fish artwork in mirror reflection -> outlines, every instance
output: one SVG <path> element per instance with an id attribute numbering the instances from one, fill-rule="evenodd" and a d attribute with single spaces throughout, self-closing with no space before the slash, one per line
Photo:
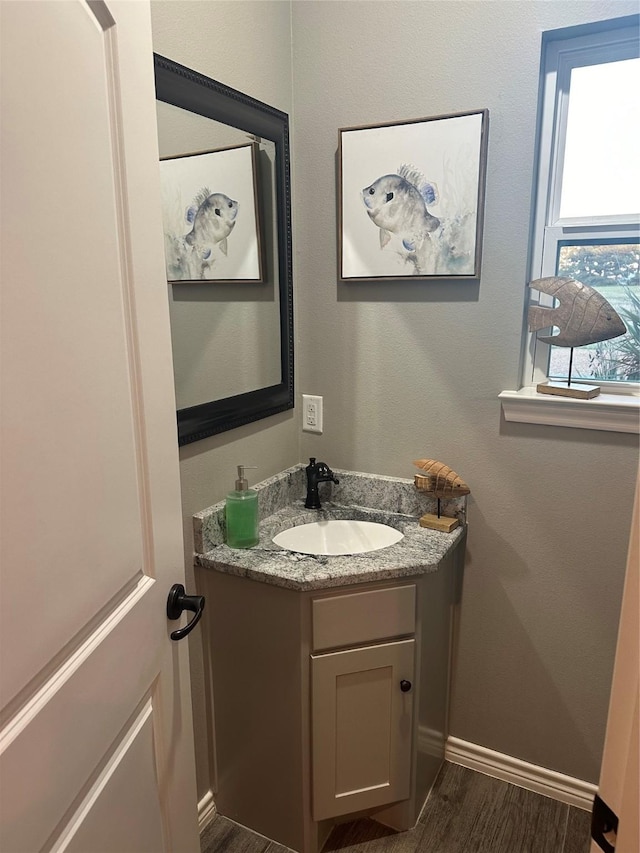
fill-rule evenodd
<path id="1" fill-rule="evenodd" d="M 188 222 L 192 224 L 192 230 L 185 236 L 185 243 L 198 250 L 204 260 L 211 256 L 212 247 L 219 242 L 221 251 L 227 255 L 227 237 L 234 228 L 239 206 L 237 201 L 231 199 L 223 193 L 211 193 L 205 186 L 196 197 L 194 204 L 187 209 L 186 218 Z"/>
<path id="2" fill-rule="evenodd" d="M 216 261 L 218 249 L 225 257 L 228 253 L 227 239 L 235 226 L 239 208 L 238 202 L 221 193 L 213 193 L 205 186 L 197 195 L 192 205 L 186 209 L 185 219 L 193 228 L 184 236 L 170 232 L 165 232 L 168 276 L 170 280 L 186 280 L 207 279 Z"/>
<path id="3" fill-rule="evenodd" d="M 260 241 L 253 145 L 243 145 L 231 148 L 161 159 L 161 184 L 167 279 L 171 282 L 224 281 L 262 281 Z"/>

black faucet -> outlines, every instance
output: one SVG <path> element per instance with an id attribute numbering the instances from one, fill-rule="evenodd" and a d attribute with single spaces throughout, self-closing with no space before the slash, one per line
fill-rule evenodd
<path id="1" fill-rule="evenodd" d="M 332 482 L 338 485 L 339 481 L 329 467 L 323 462 L 316 463 L 316 458 L 310 458 L 310 464 L 306 467 L 307 483 L 307 494 L 305 504 L 306 508 L 321 509 L 318 491 L 318 483 L 323 482 Z"/>

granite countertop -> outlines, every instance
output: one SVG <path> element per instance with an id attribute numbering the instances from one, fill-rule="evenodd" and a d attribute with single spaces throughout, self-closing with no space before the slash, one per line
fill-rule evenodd
<path id="1" fill-rule="evenodd" d="M 305 510 L 303 496 L 305 488 L 304 465 L 298 465 L 258 485 L 260 520 L 258 544 L 250 549 L 233 549 L 224 544 L 224 501 L 193 516 L 196 550 L 194 565 L 296 590 L 310 590 L 405 577 L 436 571 L 441 561 L 465 536 L 466 528 L 464 523 L 450 534 L 423 528 L 417 523 L 421 514 L 433 511 L 433 500 L 416 492 L 413 481 L 335 470 L 341 485 L 321 484 L 322 510 Z M 400 542 L 376 551 L 344 556 L 308 555 L 284 549 L 272 542 L 272 536 L 290 527 L 327 519 L 351 519 L 385 523 L 401 531 L 404 535 Z M 446 515 L 464 515 L 464 499 L 455 499 L 442 507 Z"/>

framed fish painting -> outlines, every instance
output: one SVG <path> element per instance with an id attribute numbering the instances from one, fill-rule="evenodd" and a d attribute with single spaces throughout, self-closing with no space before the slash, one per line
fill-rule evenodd
<path id="1" fill-rule="evenodd" d="M 220 282 L 263 282 L 256 161 L 256 144 L 250 143 L 237 146 L 160 159 L 160 169 L 167 281 L 175 283 Z"/>
<path id="2" fill-rule="evenodd" d="M 476 279 L 480 278 L 485 177 L 488 133 L 488 109 L 389 124 L 339 129 L 339 276 L 341 280 L 446 279 Z"/>

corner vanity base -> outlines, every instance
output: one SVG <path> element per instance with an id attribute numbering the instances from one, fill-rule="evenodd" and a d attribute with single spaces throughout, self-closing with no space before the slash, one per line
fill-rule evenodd
<path id="1" fill-rule="evenodd" d="M 335 823 L 365 814 L 400 831 L 414 826 L 443 760 L 447 721 L 452 617 L 464 551 L 464 539 L 433 571 L 419 576 L 319 590 L 296 591 L 209 569 L 198 569 L 198 588 L 208 599 L 204 615 L 205 649 L 210 677 L 209 712 L 215 730 L 216 804 L 219 813 L 301 853 L 318 853 Z"/>

